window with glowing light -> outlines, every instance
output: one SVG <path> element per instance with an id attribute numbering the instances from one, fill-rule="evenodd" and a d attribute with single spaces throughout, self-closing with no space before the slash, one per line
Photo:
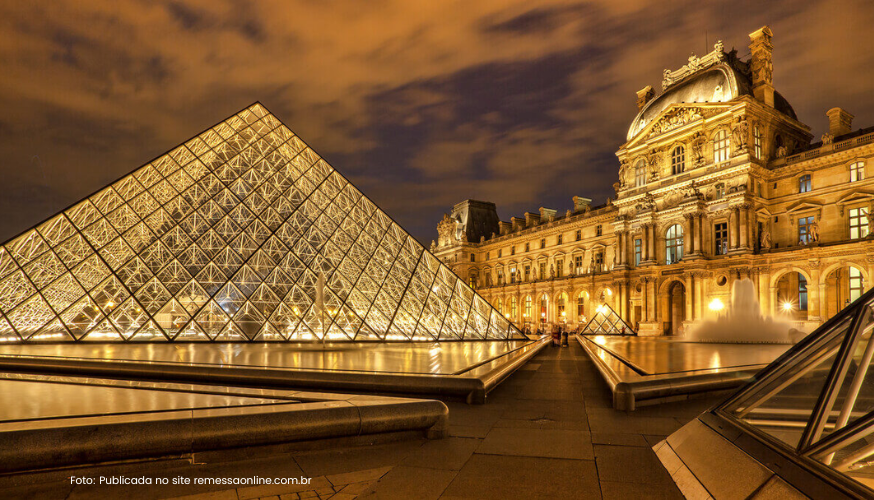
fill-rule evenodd
<path id="1" fill-rule="evenodd" d="M 529 295 L 525 297 L 524 306 L 524 315 L 526 318 L 530 318 L 532 313 L 532 297 Z"/>
<path id="2" fill-rule="evenodd" d="M 868 220 L 867 216 L 868 212 L 868 207 L 860 207 L 860 208 L 849 209 L 849 217 L 850 239 L 856 239 L 865 238 L 868 234 Z"/>
<path id="3" fill-rule="evenodd" d="M 644 159 L 640 159 L 635 165 L 635 187 L 638 187 L 646 185 L 646 162 Z"/>
<path id="4" fill-rule="evenodd" d="M 580 292 L 577 297 L 577 314 L 578 318 L 582 318 L 584 315 L 585 296 L 585 292 Z"/>
<path id="5" fill-rule="evenodd" d="M 557 300 L 556 306 L 557 318 L 560 321 L 565 321 L 567 314 L 566 310 L 567 294 L 563 291 L 559 296 Z"/>
<path id="6" fill-rule="evenodd" d="M 714 163 L 720 163 L 728 160 L 729 156 L 729 139 L 728 132 L 723 129 L 716 133 L 713 140 Z"/>
<path id="7" fill-rule="evenodd" d="M 676 175 L 684 172 L 685 168 L 685 150 L 683 146 L 678 146 L 672 151 L 671 160 L 672 175 Z"/>
<path id="8" fill-rule="evenodd" d="M 510 302 L 510 317 L 511 321 L 515 321 L 517 317 L 517 301 L 516 297 L 511 297 Z"/>
<path id="9" fill-rule="evenodd" d="M 547 320 L 548 297 L 546 294 L 542 294 L 540 301 L 540 321 L 544 324 Z"/>
<path id="10" fill-rule="evenodd" d="M 666 264 L 673 264 L 679 262 L 683 256 L 683 229 L 681 225 L 675 224 L 668 229 L 665 236 L 666 256 Z"/>
<path id="11" fill-rule="evenodd" d="M 864 173 L 865 165 L 865 161 L 857 161 L 850 165 L 850 181 L 853 182 L 864 180 L 865 176 L 865 171 Z"/>
<path id="12" fill-rule="evenodd" d="M 762 135 L 760 129 L 757 124 L 753 129 L 754 152 L 754 156 L 758 159 L 763 159 L 762 139 Z"/>
<path id="13" fill-rule="evenodd" d="M 859 298 L 863 293 L 862 275 L 860 270 L 854 267 L 850 266 L 849 271 L 849 298 L 850 302 L 853 302 Z"/>
<path id="14" fill-rule="evenodd" d="M 810 233 L 810 227 L 814 224 L 815 218 L 814 216 L 810 216 L 806 217 L 800 217 L 798 220 L 798 235 L 799 243 L 804 245 L 808 244 L 812 242 L 812 236 Z"/>

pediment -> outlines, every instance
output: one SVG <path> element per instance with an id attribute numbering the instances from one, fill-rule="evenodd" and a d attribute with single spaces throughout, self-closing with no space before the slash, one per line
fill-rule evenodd
<path id="1" fill-rule="evenodd" d="M 847 194 L 840 198 L 834 203 L 837 205 L 844 205 L 852 203 L 868 201 L 874 199 L 874 192 L 866 190 L 858 190 Z"/>
<path id="2" fill-rule="evenodd" d="M 791 205 L 787 209 L 787 213 L 791 214 L 808 210 L 822 210 L 823 204 L 816 201 L 804 200 Z"/>

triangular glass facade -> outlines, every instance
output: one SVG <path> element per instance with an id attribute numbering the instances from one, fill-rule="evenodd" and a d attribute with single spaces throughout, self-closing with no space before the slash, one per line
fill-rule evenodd
<path id="1" fill-rule="evenodd" d="M 0 341 L 304 341 L 324 338 L 331 341 L 442 340 L 525 338 L 517 329 L 262 106 L 256 103 L 0 247 Z"/>
<path id="2" fill-rule="evenodd" d="M 871 290 L 823 325 L 757 375 L 756 380 L 717 409 L 719 413 L 748 427 L 778 446 L 785 446 L 801 457 L 818 462 L 874 490 L 874 350 L 874 290 Z"/>
<path id="3" fill-rule="evenodd" d="M 624 322 L 620 316 L 607 304 L 600 304 L 596 309 L 596 313 L 583 329 L 581 334 L 617 334 L 634 335 L 635 333 L 628 324 Z"/>

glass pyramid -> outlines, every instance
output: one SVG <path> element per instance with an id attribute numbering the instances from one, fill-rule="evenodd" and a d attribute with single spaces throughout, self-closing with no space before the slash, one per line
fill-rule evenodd
<path id="1" fill-rule="evenodd" d="M 817 467 L 824 466 L 874 490 L 874 370 L 871 365 L 874 357 L 874 290 L 871 290 L 815 331 L 756 376 L 754 381 L 717 409 L 717 413 L 738 423 L 774 446 L 784 448 L 805 460 L 813 461 Z"/>
<path id="2" fill-rule="evenodd" d="M 633 330 L 608 304 L 600 304 L 596 309 L 596 313 L 583 329 L 581 334 L 615 334 L 636 335 Z"/>
<path id="3" fill-rule="evenodd" d="M 262 106 L 256 103 L 3 245 L 0 249 L 0 342 L 77 341 L 300 341 L 322 339 L 333 341 L 452 340 L 525 338 L 517 329 Z"/>

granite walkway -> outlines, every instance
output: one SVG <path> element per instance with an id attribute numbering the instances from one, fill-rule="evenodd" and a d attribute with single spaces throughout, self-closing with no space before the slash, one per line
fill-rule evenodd
<path id="1" fill-rule="evenodd" d="M 611 409 L 611 395 L 594 367 L 577 344 L 565 349 L 547 348 L 493 392 L 485 405 L 473 406 L 450 401 L 450 438 L 432 441 L 417 439 L 362 446 L 289 452 L 279 447 L 198 454 L 192 460 L 120 465 L 100 469 L 99 474 L 159 477 L 309 477 L 309 484 L 232 487 L 217 485 L 111 486 L 69 484 L 69 473 L 41 477 L 32 484 L 13 486 L 13 482 L 0 477 L 0 498 L 126 498 L 130 499 L 173 498 L 225 500 L 318 498 L 323 499 L 527 499 L 540 498 L 681 499 L 680 493 L 650 447 L 723 397 L 710 398 L 643 408 L 629 414 Z M 94 470 L 72 471 L 83 476 L 98 475 Z"/>

